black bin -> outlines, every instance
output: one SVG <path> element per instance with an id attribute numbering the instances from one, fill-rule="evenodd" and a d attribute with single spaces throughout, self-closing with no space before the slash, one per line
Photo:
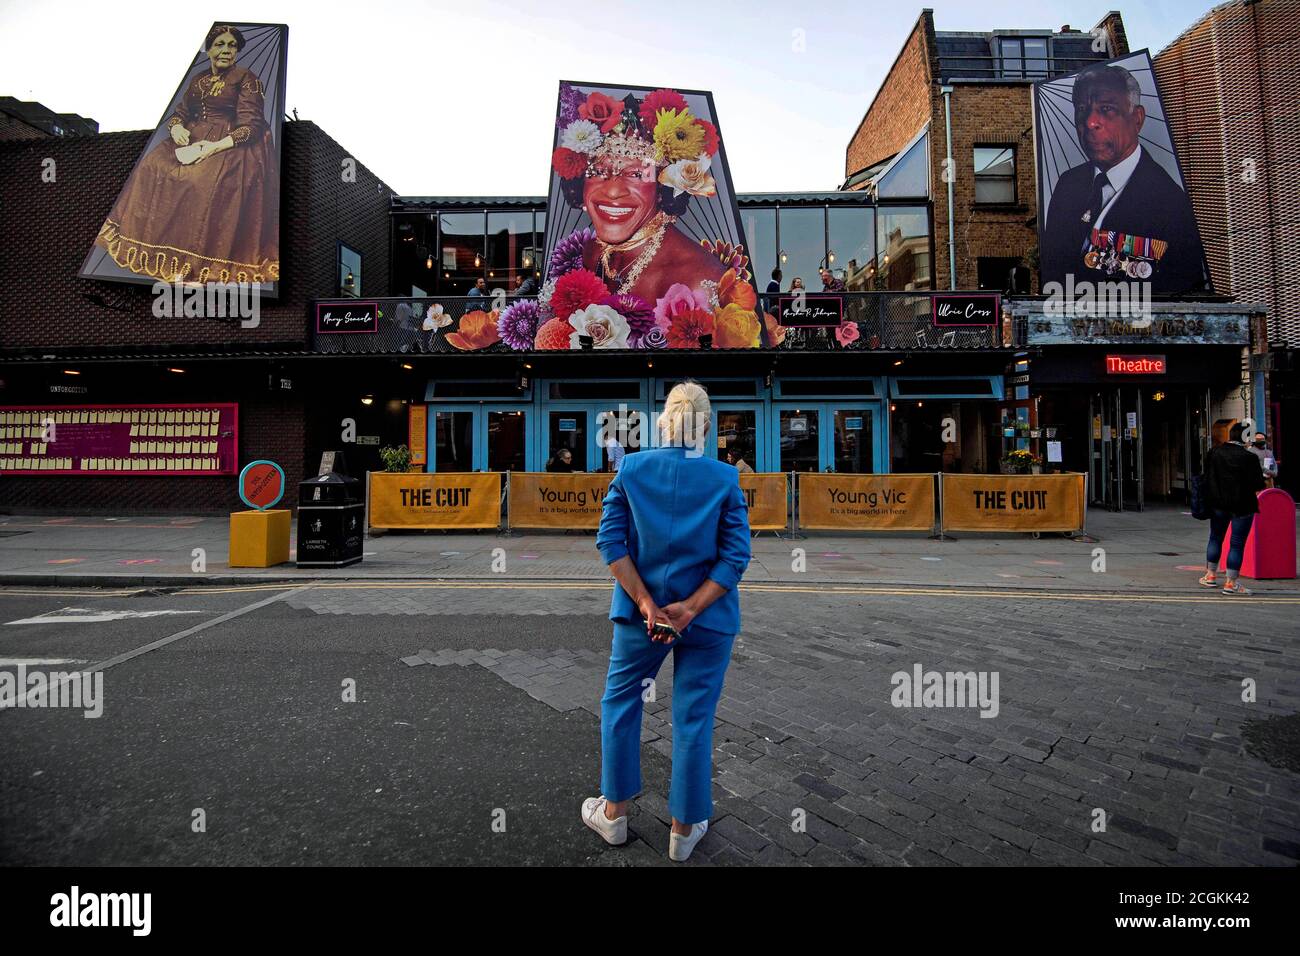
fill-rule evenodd
<path id="1" fill-rule="evenodd" d="M 360 562 L 363 556 L 365 509 L 360 480 L 332 472 L 300 482 L 297 525 L 297 567 L 343 567 Z"/>

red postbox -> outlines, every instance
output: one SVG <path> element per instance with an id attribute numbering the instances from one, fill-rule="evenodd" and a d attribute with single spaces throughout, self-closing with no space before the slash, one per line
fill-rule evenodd
<path id="1" fill-rule="evenodd" d="M 1245 546 L 1240 576 L 1256 579 L 1293 579 L 1297 577 L 1296 522 L 1295 502 L 1285 490 L 1273 488 L 1259 492 L 1258 497 L 1260 511 L 1255 518 Z M 1225 570 L 1230 530 L 1225 538 L 1219 569 Z"/>

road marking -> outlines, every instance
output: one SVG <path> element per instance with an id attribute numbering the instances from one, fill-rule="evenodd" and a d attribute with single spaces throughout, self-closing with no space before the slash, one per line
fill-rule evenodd
<path id="1" fill-rule="evenodd" d="M 1201 593 L 1184 595 L 1165 593 L 1138 592 L 1078 593 L 1041 590 L 913 586 L 797 585 L 776 582 L 769 584 L 740 584 L 741 592 L 765 593 L 824 594 L 995 598 L 1007 600 L 1044 600 L 1134 603 L 1141 602 L 1186 604 L 1223 603 L 1224 599 L 1214 594 Z M 511 583 L 491 580 L 465 581 L 359 581 L 319 582 L 314 585 L 314 590 L 344 589 L 348 590 L 425 589 L 602 591 L 607 594 L 612 582 L 592 581 L 523 582 Z M 1293 593 L 1273 595 L 1256 593 L 1252 600 L 1273 604 L 1300 604 L 1300 595 Z M 219 593 L 208 589 L 197 588 L 173 593 Z"/>
<path id="2" fill-rule="evenodd" d="M 108 669 L 197 633 L 259 609 L 286 597 L 290 592 L 286 591 L 222 615 L 101 662 L 76 673 L 90 674 Z M 47 692 L 52 694 L 60 687 L 71 680 L 70 676 L 56 685 L 51 685 Z M 34 688 L 27 695 L 28 702 L 34 695 L 41 692 L 42 688 Z M 311 584 L 299 586 L 302 591 L 311 588 Z M 0 714 L 15 707 L 0 708 Z"/>
<path id="3" fill-rule="evenodd" d="M 20 666 L 33 667 L 88 663 L 86 659 L 49 659 L 27 658 L 0 658 L 0 667 L 13 667 Z"/>
<path id="4" fill-rule="evenodd" d="M 6 626 L 28 624 L 99 623 L 128 619 L 140 619 L 171 615 L 202 614 L 204 610 L 190 609 L 182 610 L 174 609 L 142 611 L 124 610 L 113 610 L 93 611 L 83 608 L 62 608 L 38 616 L 6 622 Z"/>

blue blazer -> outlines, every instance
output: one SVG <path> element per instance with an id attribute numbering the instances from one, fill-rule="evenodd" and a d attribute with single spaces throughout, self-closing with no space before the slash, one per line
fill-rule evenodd
<path id="1" fill-rule="evenodd" d="M 605 496 L 596 544 L 607 564 L 629 554 L 652 597 L 660 607 L 688 598 L 707 578 L 724 587 L 727 592 L 697 616 L 691 624 L 735 636 L 741 627 L 737 586 L 751 558 L 747 502 L 735 467 L 702 455 L 688 456 L 684 446 L 668 446 L 627 455 Z M 639 610 L 625 590 L 615 582 L 609 619 L 629 623 L 643 621 Z"/>

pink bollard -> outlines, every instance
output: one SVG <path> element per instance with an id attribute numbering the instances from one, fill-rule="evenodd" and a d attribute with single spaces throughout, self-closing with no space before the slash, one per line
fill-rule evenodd
<path id="1" fill-rule="evenodd" d="M 1256 579 L 1293 579 L 1297 578 L 1296 513 L 1294 500 L 1284 489 L 1272 488 L 1258 493 L 1260 511 L 1256 516 L 1245 545 L 1241 576 Z M 1229 531 L 1225 538 L 1218 570 L 1226 569 Z"/>

